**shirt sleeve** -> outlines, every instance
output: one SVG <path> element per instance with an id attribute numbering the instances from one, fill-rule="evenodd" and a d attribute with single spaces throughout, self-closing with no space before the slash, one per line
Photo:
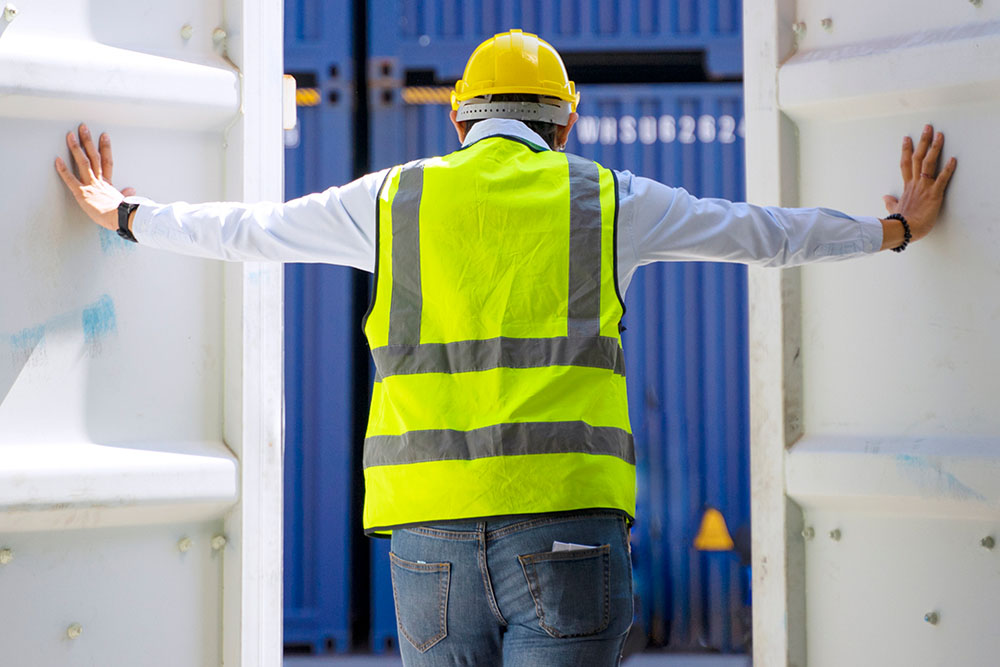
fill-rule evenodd
<path id="1" fill-rule="evenodd" d="M 372 273 L 374 268 L 375 200 L 388 169 L 361 177 L 346 185 L 298 198 L 282 204 L 265 202 L 252 204 L 232 203 L 191 204 L 180 202 L 163 205 L 141 200 L 132 223 L 133 233 L 140 244 L 189 255 L 231 261 L 319 262 L 355 267 Z"/>
<path id="2" fill-rule="evenodd" d="M 621 201 L 619 239 L 619 257 L 633 270 L 639 266 L 658 261 L 708 260 L 786 267 L 812 262 L 846 259 L 878 251 L 882 243 L 882 224 L 877 218 L 852 216 L 826 208 L 792 208 L 764 207 L 718 199 L 698 199 L 686 191 L 622 171 L 618 175 Z"/>

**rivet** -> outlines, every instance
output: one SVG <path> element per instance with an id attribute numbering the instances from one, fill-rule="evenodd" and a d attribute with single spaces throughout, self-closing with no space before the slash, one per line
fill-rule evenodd
<path id="1" fill-rule="evenodd" d="M 222 27 L 218 27 L 213 30 L 212 37 L 214 43 L 218 45 L 224 42 L 227 38 L 227 33 Z"/>
<path id="2" fill-rule="evenodd" d="M 82 633 L 82 626 L 78 623 L 74 623 L 67 628 L 66 634 L 69 639 L 75 639 L 79 637 Z"/>
<path id="3" fill-rule="evenodd" d="M 937 612 L 930 612 L 924 615 L 924 621 L 932 625 L 936 625 L 939 621 L 939 616 Z"/>
<path id="4" fill-rule="evenodd" d="M 992 550 L 995 546 L 995 540 L 993 536 L 985 536 L 980 542 L 981 546 L 987 549 Z"/>
<path id="5" fill-rule="evenodd" d="M 825 18 L 821 20 L 821 25 L 826 32 L 832 32 L 833 28 L 833 23 L 832 18 Z"/>
<path id="6" fill-rule="evenodd" d="M 430 45 L 431 39 L 429 35 L 424 34 L 420 36 L 418 40 L 418 44 L 422 47 L 426 47 Z"/>
<path id="7" fill-rule="evenodd" d="M 830 531 L 829 535 L 832 540 L 837 541 L 841 540 L 841 530 L 838 528 Z"/>
<path id="8" fill-rule="evenodd" d="M 809 527 L 804 528 L 801 534 L 805 540 L 812 540 L 815 535 L 815 531 L 813 527 L 809 526 Z"/>
<path id="9" fill-rule="evenodd" d="M 180 552 L 186 552 L 191 549 L 193 543 L 190 537 L 184 537 L 180 539 L 177 546 Z"/>
<path id="10" fill-rule="evenodd" d="M 8 548 L 0 549 L 0 565 L 6 565 L 13 561 L 14 553 L 12 549 Z"/>
<path id="11" fill-rule="evenodd" d="M 211 545 L 212 549 L 217 551 L 223 549 L 227 543 L 227 540 L 225 536 L 220 534 L 213 537 L 211 541 Z"/>
<path id="12" fill-rule="evenodd" d="M 182 39 L 187 40 L 191 39 L 194 31 L 192 24 L 186 24 L 182 26 L 180 33 Z"/>
<path id="13" fill-rule="evenodd" d="M 807 27 L 805 22 L 797 22 L 793 24 L 792 29 L 796 37 L 801 38 L 805 35 Z"/>

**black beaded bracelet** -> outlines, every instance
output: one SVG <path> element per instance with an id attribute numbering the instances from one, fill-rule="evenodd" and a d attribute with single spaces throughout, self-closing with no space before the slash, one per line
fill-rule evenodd
<path id="1" fill-rule="evenodd" d="M 910 227 L 906 219 L 901 214 L 895 213 L 886 217 L 887 220 L 892 219 L 899 220 L 903 226 L 904 234 L 904 239 L 902 244 L 892 249 L 893 252 L 899 253 L 904 251 L 912 239 L 912 235 Z"/>

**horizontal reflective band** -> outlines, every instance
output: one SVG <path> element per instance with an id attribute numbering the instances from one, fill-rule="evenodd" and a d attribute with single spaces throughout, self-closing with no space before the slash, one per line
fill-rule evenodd
<path id="1" fill-rule="evenodd" d="M 387 435 L 371 436 L 365 439 L 363 468 L 446 460 L 472 460 L 490 457 L 541 454 L 573 453 L 614 456 L 630 464 L 635 464 L 633 436 L 625 430 L 613 427 L 595 427 L 583 422 L 538 422 L 501 424 L 468 431 L 442 430 L 410 431 L 401 435 Z"/>
<path id="2" fill-rule="evenodd" d="M 635 517 L 635 466 L 615 457 L 578 454 L 541 454 L 521 457 L 511 456 L 463 461 L 435 461 L 408 465 L 368 467 L 364 471 L 366 488 L 363 521 L 366 532 L 388 533 L 392 527 L 489 516 L 532 514 L 598 508 L 616 509 Z"/>
<path id="3" fill-rule="evenodd" d="M 625 375 L 623 354 L 617 339 L 604 336 L 590 337 L 520 338 L 499 337 L 483 340 L 458 341 L 449 343 L 428 343 L 417 345 L 391 345 L 373 349 L 372 353 L 378 372 L 379 379 L 395 375 L 427 373 L 457 373 L 490 370 L 498 368 L 537 368 L 551 366 L 578 366 L 611 370 L 620 375 Z"/>

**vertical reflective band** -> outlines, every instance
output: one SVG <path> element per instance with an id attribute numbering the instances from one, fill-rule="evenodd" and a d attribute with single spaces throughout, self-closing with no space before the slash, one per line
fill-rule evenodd
<path id="1" fill-rule="evenodd" d="M 419 235 L 419 212 L 423 183 L 423 169 L 421 163 L 401 170 L 397 191 L 392 202 L 392 286 L 389 317 L 388 345 L 419 345 L 422 304 Z"/>
<path id="2" fill-rule="evenodd" d="M 596 163 L 567 153 L 569 170 L 570 206 L 568 336 L 598 336 L 600 332 L 601 254 L 602 229 L 599 174 L 599 169 Z"/>

